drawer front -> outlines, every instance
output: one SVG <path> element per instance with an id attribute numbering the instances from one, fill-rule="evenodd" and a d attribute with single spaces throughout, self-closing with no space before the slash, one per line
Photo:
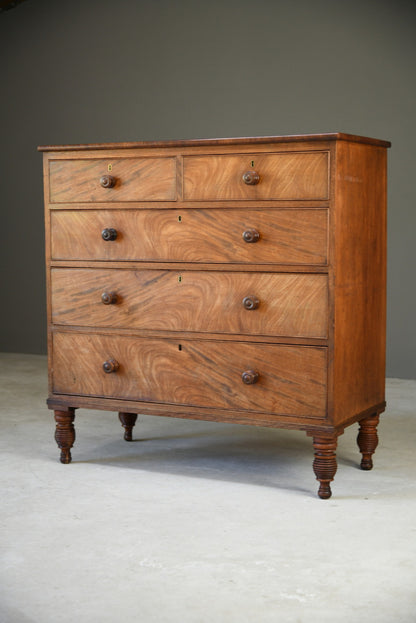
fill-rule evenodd
<path id="1" fill-rule="evenodd" d="M 76 269 L 54 268 L 51 273 L 52 301 L 52 321 L 56 324 L 86 326 L 239 334 L 326 338 L 328 321 L 327 275 L 295 274 L 183 271 L 94 269 Z"/>
<path id="2" fill-rule="evenodd" d="M 181 210 L 157 209 L 133 210 L 51 210 L 51 249 L 53 259 L 170 261 L 211 263 L 302 264 L 326 265 L 327 261 L 328 219 L 326 209 L 291 209 L 242 210 L 232 209 Z M 102 232 L 113 228 L 117 233 L 115 240 L 103 241 Z M 254 231 L 259 233 L 259 239 L 254 243 L 246 242 L 243 235 Z"/>
<path id="3" fill-rule="evenodd" d="M 328 152 L 291 152 L 293 153 L 237 155 L 184 156 L 184 200 L 190 200 L 293 200 L 328 200 Z M 258 183 L 252 184 L 244 183 L 243 174 L 254 171 L 258 174 Z"/>
<path id="4" fill-rule="evenodd" d="M 93 202 L 152 201 L 164 200 L 173 202 L 176 198 L 176 162 L 174 158 L 131 158 L 107 159 L 51 160 L 49 166 L 50 203 Z"/>
<path id="5" fill-rule="evenodd" d="M 200 407 L 248 410 L 252 412 L 323 418 L 326 411 L 326 349 L 315 347 L 193 341 L 184 341 L 106 336 L 69 333 L 55 333 L 53 337 L 53 393 L 105 397 Z M 241 376 L 246 372 L 246 381 L 254 378 L 253 372 L 258 374 L 257 383 L 246 385 Z M 104 372 L 103 363 L 113 372 Z"/>

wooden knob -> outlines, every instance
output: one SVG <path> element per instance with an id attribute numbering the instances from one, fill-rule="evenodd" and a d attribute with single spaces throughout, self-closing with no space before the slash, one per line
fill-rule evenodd
<path id="1" fill-rule="evenodd" d="M 257 242 L 260 238 L 260 235 L 258 231 L 254 229 L 251 228 L 244 231 L 242 235 L 245 242 L 249 243 L 253 243 Z"/>
<path id="2" fill-rule="evenodd" d="M 118 295 L 114 292 L 104 292 L 101 297 L 101 300 L 103 304 L 108 305 L 112 304 L 116 304 L 118 300 Z"/>
<path id="3" fill-rule="evenodd" d="M 244 298 L 242 302 L 243 306 L 246 310 L 254 310 L 258 308 L 260 303 L 259 299 L 255 296 L 253 295 L 249 295 Z"/>
<path id="4" fill-rule="evenodd" d="M 256 185 L 258 184 L 260 180 L 260 176 L 257 172 L 253 170 L 249 170 L 243 174 L 242 178 L 245 184 L 250 185 Z"/>
<path id="5" fill-rule="evenodd" d="M 105 228 L 102 232 L 102 237 L 104 241 L 114 241 L 117 237 L 117 231 L 113 228 Z"/>
<path id="6" fill-rule="evenodd" d="M 114 187 L 116 183 L 116 179 L 114 176 L 106 174 L 106 175 L 101 176 L 100 181 L 100 185 L 104 188 L 112 188 Z"/>
<path id="7" fill-rule="evenodd" d="M 109 359 L 103 363 L 103 369 L 105 373 L 111 373 L 116 372 L 119 368 L 119 363 L 114 359 Z"/>
<path id="8" fill-rule="evenodd" d="M 242 382 L 247 385 L 251 385 L 257 383 L 259 379 L 259 373 L 253 370 L 249 370 L 242 373 Z"/>

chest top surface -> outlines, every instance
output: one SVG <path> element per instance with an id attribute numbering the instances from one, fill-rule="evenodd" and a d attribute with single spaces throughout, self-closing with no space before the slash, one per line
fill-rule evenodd
<path id="1" fill-rule="evenodd" d="M 277 144 L 282 143 L 299 143 L 311 141 L 344 141 L 355 142 L 374 145 L 384 147 L 390 147 L 391 143 L 388 141 L 351 134 L 337 132 L 335 133 L 303 134 L 295 135 L 284 135 L 249 137 L 223 138 L 197 139 L 175 140 L 139 141 L 81 144 L 57 145 L 45 145 L 37 147 L 39 151 L 85 150 L 92 149 L 118 149 L 164 147 L 221 146 L 246 144 L 257 145 L 273 143 Z"/>

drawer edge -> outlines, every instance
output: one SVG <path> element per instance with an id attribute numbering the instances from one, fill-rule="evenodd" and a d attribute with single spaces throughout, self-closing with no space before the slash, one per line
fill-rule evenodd
<path id="1" fill-rule="evenodd" d="M 326 414 L 322 417 L 312 417 L 281 414 L 275 414 L 240 410 L 187 406 L 159 403 L 154 403 L 108 398 L 62 394 L 51 394 L 47 400 L 48 409 L 58 410 L 62 407 L 83 408 L 117 412 L 122 411 L 145 415 L 172 417 L 217 422 L 253 425 L 265 427 L 304 430 L 316 429 L 321 431 L 323 426 L 328 426 L 328 419 Z"/>

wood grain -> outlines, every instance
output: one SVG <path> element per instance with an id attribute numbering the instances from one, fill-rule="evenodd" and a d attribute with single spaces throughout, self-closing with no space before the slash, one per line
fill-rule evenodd
<path id="1" fill-rule="evenodd" d="M 334 422 L 338 423 L 385 400 L 385 342 L 386 320 L 386 149 L 351 143 L 339 143 L 336 150 L 335 214 L 333 234 L 335 238 L 334 333 L 334 382 L 333 389 L 334 411 Z"/>
<path id="2" fill-rule="evenodd" d="M 68 202 L 102 202 L 175 200 L 176 196 L 176 159 L 168 158 L 125 158 L 59 160 L 55 159 L 49 161 L 50 203 Z M 111 188 L 103 188 L 99 180 L 109 172 L 111 166 L 111 176 L 115 178 L 115 185 Z"/>
<path id="3" fill-rule="evenodd" d="M 142 270 L 74 269 L 56 268 L 51 270 L 52 306 L 52 321 L 56 324 L 122 328 L 209 332 L 254 335 L 263 335 L 326 338 L 328 322 L 327 309 L 327 275 L 255 273 L 233 273 L 209 271 L 185 271 L 181 273 L 174 271 Z M 243 305 L 244 297 L 253 296 L 259 299 L 258 309 L 248 310 Z M 117 304 L 106 305 L 102 303 L 102 293 L 114 293 L 117 298 Z"/>
<path id="4" fill-rule="evenodd" d="M 337 132 L 328 133 L 266 136 L 225 138 L 192 139 L 160 141 L 145 141 L 109 143 L 76 144 L 64 145 L 44 145 L 38 147 L 38 151 L 52 152 L 61 151 L 95 150 L 142 149 L 162 149 L 166 150 L 170 148 L 202 148 L 219 147 L 224 148 L 230 146 L 234 149 L 246 146 L 276 144 L 280 148 L 286 144 L 299 143 L 304 144 L 341 141 L 356 142 L 381 146 L 387 148 L 391 146 L 391 142 L 374 138 Z"/>
<path id="5" fill-rule="evenodd" d="M 328 199 L 328 152 L 294 152 L 290 153 L 233 155 L 199 156 L 185 156 L 183 160 L 184 174 L 184 200 L 190 200 L 286 200 L 316 199 L 323 200 Z M 260 182 L 253 186 L 244 183 L 243 175 L 253 167 L 260 176 Z"/>
<path id="6" fill-rule="evenodd" d="M 73 417 L 75 408 L 118 410 L 128 438 L 137 413 L 301 429 L 314 437 L 314 469 L 320 484 L 319 496 L 327 499 L 336 469 L 336 440 L 347 425 L 360 421 L 358 444 L 363 456 L 362 467 L 369 470 L 377 441 L 376 423 L 384 408 L 386 229 L 386 141 L 337 133 L 314 135 L 123 143 L 44 147 L 46 250 L 48 270 L 48 336 L 50 388 L 48 406 L 56 411 L 57 439 L 67 463 L 74 438 Z M 103 241 L 102 230 L 115 229 L 114 240 Z"/>
<path id="7" fill-rule="evenodd" d="M 53 259 L 84 260 L 123 260 L 244 263 L 269 264 L 277 263 L 326 265 L 327 261 L 328 227 L 327 210 L 323 209 L 246 209 L 162 210 L 154 209 L 132 210 L 79 210 L 51 211 L 51 238 Z M 242 233 L 250 228 L 258 229 L 261 239 L 254 245 L 244 242 Z M 114 243 L 104 242 L 100 234 L 105 227 L 112 227 L 119 233 Z"/>
<path id="8" fill-rule="evenodd" d="M 115 398 L 206 407 L 249 410 L 255 412 L 324 418 L 326 413 L 326 348 L 256 344 L 209 342 L 184 340 L 180 341 L 147 339 L 55 332 L 53 336 L 53 391 L 58 393 Z M 256 385 L 245 385 L 241 379 L 242 372 L 252 369 L 258 370 L 260 377 Z M 112 357 L 119 362 L 119 371 L 106 375 L 102 369 L 102 362 Z"/>

